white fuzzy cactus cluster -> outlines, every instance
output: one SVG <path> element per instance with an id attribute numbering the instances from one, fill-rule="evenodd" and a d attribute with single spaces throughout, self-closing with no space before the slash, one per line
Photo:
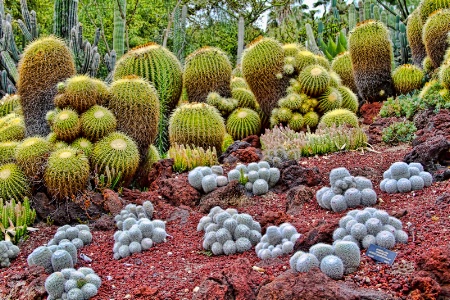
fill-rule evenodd
<path id="1" fill-rule="evenodd" d="M 88 226 L 83 224 L 77 224 L 79 225 L 72 226 L 68 225 L 64 225 L 58 228 L 54 236 L 47 244 L 47 246 L 58 245 L 62 242 L 70 242 L 75 245 L 76 248 L 79 249 L 91 243 L 93 238 Z"/>
<path id="2" fill-rule="evenodd" d="M 259 222 L 255 221 L 251 215 L 244 213 L 239 213 L 235 208 L 229 208 L 225 210 L 218 206 L 211 209 L 208 215 L 201 218 L 197 227 L 197 231 L 204 231 L 205 233 L 203 240 L 203 247 L 205 250 L 209 250 L 215 255 L 220 255 L 222 254 L 229 255 L 237 253 L 241 253 L 249 250 L 261 240 L 261 227 Z"/>
<path id="3" fill-rule="evenodd" d="M 10 241 L 0 241 L 0 268 L 10 267 L 10 261 L 14 259 L 19 255 L 20 249 Z"/>
<path id="4" fill-rule="evenodd" d="M 135 253 L 139 253 L 150 248 L 159 243 L 165 242 L 167 235 L 164 221 L 160 220 L 151 220 L 154 209 L 153 205 L 150 201 L 146 201 L 141 205 L 129 204 L 119 213 L 121 214 L 115 216 L 116 225 L 119 230 L 114 233 L 114 240 L 115 242 L 113 247 L 114 259 L 119 259 L 127 257 Z"/>
<path id="5" fill-rule="evenodd" d="M 297 239 L 302 235 L 297 232 L 297 229 L 289 223 L 284 223 L 279 226 L 269 226 L 266 231 L 266 232 L 262 237 L 260 242 L 256 245 L 255 250 L 259 258 L 263 260 L 280 256 L 293 252 L 294 248 L 294 244 Z"/>
<path id="6" fill-rule="evenodd" d="M 377 196 L 373 188 L 371 181 L 365 177 L 361 176 L 351 176 L 350 172 L 344 167 L 332 169 L 329 175 L 330 187 L 323 187 L 316 192 L 316 198 L 319 205 L 323 208 L 337 212 L 341 212 L 361 205 L 364 206 L 372 206 L 376 204 L 377 200 Z"/>
<path id="7" fill-rule="evenodd" d="M 383 175 L 383 179 L 380 183 L 380 187 L 381 191 L 386 192 L 390 194 L 397 193 L 403 193 L 422 189 L 431 185 L 433 180 L 432 175 L 428 172 L 426 172 L 421 164 L 413 162 L 408 164 L 404 162 L 396 162 L 391 165 L 389 169 L 385 171 Z"/>
<path id="8" fill-rule="evenodd" d="M 331 245 L 323 243 L 319 243 L 312 246 L 309 250 L 309 252 L 298 251 L 291 257 L 289 262 L 292 269 L 298 272 L 307 272 L 315 267 L 319 267 L 323 273 L 333 279 L 341 279 L 346 274 L 353 273 L 359 267 L 361 258 L 360 257 L 360 250 L 357 244 L 353 242 L 340 240 Z"/>
<path id="9" fill-rule="evenodd" d="M 101 278 L 90 268 L 86 267 L 82 267 L 77 270 L 73 268 L 66 268 L 52 274 L 45 280 L 45 288 L 49 296 L 46 298 L 49 300 L 54 300 L 58 299 L 67 300 L 85 300 L 90 299 L 96 295 L 101 284 Z"/>
<path id="10" fill-rule="evenodd" d="M 333 233 L 333 241 L 351 241 L 355 243 L 360 247 L 367 249 L 371 243 L 387 249 L 390 249 L 394 247 L 396 243 L 407 243 L 408 239 L 408 235 L 402 228 L 402 222 L 398 219 L 389 215 L 386 211 L 373 208 L 366 208 L 363 210 L 353 210 L 347 213 L 347 215 L 341 218 L 339 222 L 339 227 Z"/>
<path id="11" fill-rule="evenodd" d="M 77 262 L 77 249 L 89 244 L 92 242 L 92 235 L 88 226 L 83 224 L 79 224 L 75 226 L 65 225 L 58 228 L 53 238 L 48 242 L 46 246 L 41 246 L 33 250 L 33 251 L 27 258 L 28 266 L 36 265 L 44 267 L 44 268 L 47 273 L 51 273 L 59 271 L 65 268 L 73 268 Z"/>
<path id="12" fill-rule="evenodd" d="M 224 176 L 223 169 L 221 166 L 204 167 L 198 167 L 189 172 L 188 176 L 188 180 L 191 186 L 204 193 L 208 193 L 219 187 L 227 185 L 232 180 L 245 181 L 245 187 L 248 192 L 251 192 L 255 195 L 262 195 L 268 193 L 269 187 L 273 187 L 280 180 L 280 171 L 276 168 L 271 168 L 268 162 L 264 161 L 257 162 L 259 163 L 254 162 L 247 165 L 243 164 L 236 165 L 236 168 L 228 172 L 227 176 Z"/>

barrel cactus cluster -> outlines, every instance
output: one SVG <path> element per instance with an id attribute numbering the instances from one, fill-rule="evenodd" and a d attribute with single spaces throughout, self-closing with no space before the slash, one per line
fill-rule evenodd
<path id="1" fill-rule="evenodd" d="M 319 267 L 322 272 L 332 279 L 341 279 L 346 274 L 353 273 L 359 267 L 361 259 L 359 246 L 351 241 L 340 240 L 331 245 L 323 243 L 316 244 L 309 248 L 309 252 L 298 251 L 291 257 L 289 262 L 292 269 L 298 272 L 307 272 L 313 268 Z"/>
<path id="2" fill-rule="evenodd" d="M 372 244 L 388 249 L 392 249 L 397 243 L 407 243 L 408 239 L 408 235 L 403 229 L 403 224 L 399 219 L 389 215 L 386 211 L 373 208 L 366 208 L 362 210 L 352 210 L 339 220 L 339 226 L 333 233 L 333 239 L 336 243 L 340 241 L 350 241 L 355 243 L 361 248 L 367 249 Z"/>
<path id="3" fill-rule="evenodd" d="M 20 251 L 20 249 L 10 241 L 0 241 L 0 268 L 5 268 L 10 266 L 11 262 L 11 260 L 15 259 L 18 255 Z"/>
<path id="4" fill-rule="evenodd" d="M 75 226 L 65 225 L 58 228 L 53 238 L 48 242 L 46 246 L 41 246 L 33 250 L 33 251 L 27 258 L 28 266 L 36 265 L 44 267 L 45 271 L 48 273 L 58 272 L 65 268 L 73 268 L 76 264 L 78 260 L 77 257 L 77 250 L 92 242 L 92 235 L 87 225 L 81 224 Z"/>
<path id="5" fill-rule="evenodd" d="M 145 201 L 142 205 L 128 204 L 119 214 L 115 216 L 116 225 L 119 230 L 114 233 L 114 237 L 113 256 L 116 260 L 127 257 L 135 253 L 139 253 L 149 249 L 159 243 L 165 242 L 168 235 L 166 232 L 165 222 L 161 220 L 152 220 L 151 221 L 154 209 L 153 204 L 149 201 Z"/>
<path id="6" fill-rule="evenodd" d="M 211 251 L 213 255 L 230 255 L 247 251 L 261 241 L 261 226 L 259 222 L 255 221 L 251 215 L 244 213 L 238 213 L 237 209 L 229 208 L 225 210 L 218 206 L 211 209 L 208 215 L 204 216 L 201 218 L 197 227 L 197 231 L 204 231 L 205 233 L 202 245 L 205 250 Z"/>
<path id="7" fill-rule="evenodd" d="M 390 167 L 390 168 L 383 173 L 383 179 L 380 183 L 380 187 L 381 191 L 391 194 L 396 193 L 404 193 L 412 191 L 420 190 L 431 185 L 433 181 L 432 175 L 428 172 L 424 171 L 423 166 L 419 163 L 415 163 L 413 162 L 408 164 L 404 162 L 394 162 Z"/>
<path id="8" fill-rule="evenodd" d="M 273 258 L 291 253 L 294 249 L 294 244 L 297 239 L 302 235 L 297 232 L 297 229 L 289 223 L 283 223 L 279 226 L 270 226 L 266 229 L 266 233 L 261 237 L 261 241 L 256 245 L 255 250 L 259 258 L 263 260 Z"/>
<path id="9" fill-rule="evenodd" d="M 65 268 L 59 271 L 53 273 L 49 276 L 47 278 L 44 285 L 48 295 L 47 299 L 51 300 L 62 299 L 89 300 L 97 294 L 102 282 L 101 278 L 97 275 L 93 269 L 86 267 L 80 267 L 79 269 L 69 268 Z"/>
<path id="10" fill-rule="evenodd" d="M 316 192 L 316 198 L 319 205 L 323 208 L 336 212 L 340 212 L 359 206 L 372 206 L 376 204 L 377 200 L 377 195 L 373 188 L 371 181 L 363 176 L 352 176 L 348 170 L 343 167 L 332 169 L 329 175 L 330 187 L 323 187 Z"/>
<path id="11" fill-rule="evenodd" d="M 245 185 L 245 189 L 250 192 L 254 195 L 258 196 L 266 194 L 270 188 L 276 185 L 280 178 L 280 170 L 274 167 L 270 167 L 269 163 L 266 161 L 261 161 L 257 163 L 254 162 L 247 165 L 243 164 L 239 164 L 232 170 L 228 171 L 228 181 L 234 180 L 238 180 L 240 183 Z"/>
<path id="12" fill-rule="evenodd" d="M 224 175 L 222 166 L 215 165 L 210 167 L 206 166 L 200 166 L 195 168 L 189 172 L 188 176 L 188 180 L 189 184 L 198 190 L 203 192 L 208 193 L 214 190 L 218 187 L 224 186 L 228 184 L 228 178 Z"/>

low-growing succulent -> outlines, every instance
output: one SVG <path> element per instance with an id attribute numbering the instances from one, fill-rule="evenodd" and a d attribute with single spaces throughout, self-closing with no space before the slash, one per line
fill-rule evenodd
<path id="1" fill-rule="evenodd" d="M 82 267 L 77 270 L 73 268 L 65 268 L 60 271 L 52 273 L 45 281 L 45 289 L 49 295 L 49 299 L 66 299 L 70 300 L 75 299 L 85 300 L 90 299 L 96 295 L 101 284 L 101 278 L 90 268 Z"/>
<path id="2" fill-rule="evenodd" d="M 19 255 L 20 249 L 10 241 L 0 241 L 0 268 L 10 267 L 10 261 L 14 259 Z"/>
<path id="3" fill-rule="evenodd" d="M 295 227 L 289 223 L 284 223 L 279 226 L 269 226 L 266 231 L 266 233 L 261 237 L 261 241 L 256 245 L 255 250 L 259 258 L 262 259 L 272 258 L 290 253 L 293 251 L 295 242 L 300 236 Z"/>
<path id="4" fill-rule="evenodd" d="M 408 164 L 404 162 L 396 162 L 391 165 L 389 169 L 385 171 L 383 175 L 383 179 L 380 183 L 380 187 L 381 191 L 391 194 L 399 192 L 401 193 L 408 192 L 416 190 L 420 190 L 426 187 L 431 186 L 433 180 L 432 176 L 429 172 L 423 171 L 423 166 L 419 163 L 412 162 Z"/>

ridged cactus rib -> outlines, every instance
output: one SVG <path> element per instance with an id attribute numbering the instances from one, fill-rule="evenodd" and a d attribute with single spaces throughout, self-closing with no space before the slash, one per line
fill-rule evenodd
<path id="1" fill-rule="evenodd" d="M 0 164 L 4 164 L 13 161 L 16 149 L 17 145 L 18 147 L 19 142 L 13 141 L 9 141 L 5 142 L 0 142 Z"/>
<path id="2" fill-rule="evenodd" d="M 391 75 L 391 70 L 392 66 L 391 59 L 393 55 L 392 45 L 388 30 L 384 24 L 378 21 L 368 20 L 358 24 L 350 33 L 349 40 L 349 50 L 352 63 L 355 82 L 360 96 L 364 101 L 373 102 L 381 101 L 394 94 L 394 90 Z"/>
<path id="3" fill-rule="evenodd" d="M 217 109 L 205 103 L 191 103 L 182 105 L 175 110 L 170 119 L 169 124 L 169 136 L 171 144 L 178 143 L 176 144 L 191 145 L 205 148 L 214 147 L 218 152 L 221 147 L 225 131 L 225 126 L 224 121 Z"/>
<path id="4" fill-rule="evenodd" d="M 426 56 L 426 51 L 424 43 L 423 45 L 422 34 L 423 24 L 421 19 L 420 12 L 421 6 L 419 6 L 409 15 L 406 30 L 407 37 L 411 50 L 411 54 L 414 65 L 418 67 L 422 67 L 422 62 Z"/>
<path id="5" fill-rule="evenodd" d="M 232 90 L 232 98 L 237 100 L 238 102 L 237 106 L 240 107 L 254 109 L 256 106 L 256 99 L 253 93 L 249 90 L 245 88 L 236 88 Z"/>
<path id="6" fill-rule="evenodd" d="M 358 91 L 356 85 L 353 73 L 353 69 L 352 62 L 350 57 L 350 53 L 347 51 L 336 56 L 332 62 L 331 69 L 339 75 L 341 79 L 342 84 L 351 89 L 355 94 Z"/>
<path id="7" fill-rule="evenodd" d="M 357 96 L 354 94 L 352 90 L 345 86 L 341 86 L 337 88 L 342 97 L 342 101 L 341 108 L 344 108 L 349 110 L 355 113 L 358 111 L 359 104 Z"/>
<path id="8" fill-rule="evenodd" d="M 77 112 L 71 109 L 64 109 L 60 111 L 60 112 L 56 114 L 52 123 L 52 129 L 55 133 L 58 139 L 66 142 L 70 142 L 77 138 L 81 131 L 81 123 Z"/>
<path id="9" fill-rule="evenodd" d="M 24 197 L 30 193 L 30 187 L 27 179 L 25 175 L 18 165 L 12 163 L 8 164 L 0 165 L 0 196 L 3 200 L 8 201 L 14 199 L 18 201 L 22 201 Z"/>
<path id="10" fill-rule="evenodd" d="M 330 78 L 328 73 L 327 73 L 326 69 L 319 65 L 310 65 L 303 70 L 300 74 L 298 79 L 304 93 L 308 95 L 313 97 L 318 96 L 326 91 L 328 87 L 330 82 Z"/>
<path id="11" fill-rule="evenodd" d="M 138 145 L 142 158 L 144 156 L 149 146 L 154 142 L 158 132 L 158 126 L 160 115 L 160 104 L 157 92 L 153 85 L 146 80 L 138 77 L 126 78 L 115 81 L 111 86 L 111 93 L 112 97 L 109 106 L 112 111 L 116 116 L 117 120 L 117 126 L 118 130 L 123 132 L 130 136 Z"/>
<path id="12" fill-rule="evenodd" d="M 343 124 L 347 124 L 353 127 L 358 127 L 359 125 L 357 116 L 352 112 L 346 109 L 335 109 L 324 114 L 320 120 L 320 123 L 325 125 L 328 127 L 330 127 L 334 125 L 339 126 Z"/>
<path id="13" fill-rule="evenodd" d="M 261 122 L 259 117 L 257 113 L 249 108 L 244 108 L 237 109 L 228 117 L 226 127 L 228 133 L 236 140 L 240 140 L 246 137 L 252 135 L 256 135 L 260 133 L 261 127 Z"/>
<path id="14" fill-rule="evenodd" d="M 127 181 L 131 179 L 137 170 L 139 163 L 139 152 L 136 143 L 128 136 L 120 132 L 113 132 L 95 144 L 91 157 L 92 166 L 96 169 L 99 174 L 106 174 L 108 168 L 114 178 L 117 175 L 120 181 Z"/>
<path id="15" fill-rule="evenodd" d="M 117 127 L 117 119 L 111 111 L 104 107 L 96 105 L 81 115 L 81 127 L 83 136 L 84 136 L 93 142 L 95 142 L 105 136 L 115 131 Z"/>
<path id="16" fill-rule="evenodd" d="M 19 72 L 18 91 L 20 95 L 21 103 L 25 121 L 26 129 L 26 136 L 39 135 L 45 136 L 51 131 L 45 119 L 46 112 L 54 108 L 53 99 L 57 92 L 56 88 L 56 84 L 74 75 L 76 71 L 74 61 L 70 50 L 63 41 L 53 36 L 37 39 L 27 46 L 19 63 Z"/>
<path id="17" fill-rule="evenodd" d="M 399 94 L 406 94 L 414 90 L 417 90 L 421 88 L 424 79 L 424 75 L 423 71 L 414 65 L 406 64 L 407 65 L 402 65 L 396 68 L 393 73 L 392 76 L 395 89 Z"/>
<path id="18" fill-rule="evenodd" d="M 332 87 L 328 87 L 330 88 L 327 88 L 323 94 L 322 94 L 317 98 L 318 102 L 318 109 L 321 113 L 325 113 L 334 109 L 340 108 L 342 103 L 342 96 L 338 89 Z"/>
<path id="19" fill-rule="evenodd" d="M 436 11 L 429 16 L 426 22 L 423 27 L 422 36 L 426 51 L 427 55 L 431 61 L 434 68 L 438 68 L 441 64 L 444 58 L 445 53 L 449 45 L 447 41 L 447 36 L 450 31 L 450 9 L 442 9 L 437 11 Z"/>
<path id="20" fill-rule="evenodd" d="M 43 138 L 39 137 L 31 137 L 22 141 L 17 147 L 15 157 L 18 164 L 23 170 L 27 177 L 32 178 L 39 178 L 42 173 L 47 159 L 47 155 L 51 150 L 51 144 Z"/>
<path id="21" fill-rule="evenodd" d="M 232 68 L 231 64 L 226 54 L 220 49 L 212 47 L 204 47 L 195 51 L 188 56 L 185 61 L 183 79 L 183 83 L 188 95 L 189 102 L 206 102 L 206 97 L 211 92 L 217 92 L 223 97 L 231 97 L 230 82 Z"/>
<path id="22" fill-rule="evenodd" d="M 440 9 L 443 9 L 450 8 L 450 1 L 448 0 L 422 0 L 420 4 L 420 16 L 422 24 L 426 23 L 431 14 Z"/>
<path id="23" fill-rule="evenodd" d="M 278 100 L 283 96 L 288 85 L 287 79 L 277 77 L 277 74 L 282 74 L 284 63 L 284 51 L 281 44 L 276 40 L 269 38 L 260 38 L 253 41 L 243 53 L 242 58 L 242 73 L 251 90 L 254 94 L 259 105 L 265 116 L 270 116 L 272 110 L 276 105 Z"/>
<path id="24" fill-rule="evenodd" d="M 158 135 L 155 143 L 161 153 L 165 152 L 169 146 L 167 129 L 169 116 L 179 101 L 182 91 L 182 67 L 176 56 L 171 53 L 168 49 L 156 44 L 151 43 L 131 50 L 121 57 L 116 64 L 114 72 L 114 81 L 132 74 L 139 76 L 146 79 L 152 83 L 158 92 L 160 107 L 160 117 L 158 127 Z"/>

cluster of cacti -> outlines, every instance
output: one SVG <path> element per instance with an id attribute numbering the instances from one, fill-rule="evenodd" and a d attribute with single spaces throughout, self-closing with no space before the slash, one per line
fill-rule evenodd
<path id="1" fill-rule="evenodd" d="M 420 67 L 422 66 L 422 62 L 427 55 L 425 47 L 423 43 L 422 34 L 422 29 L 423 25 L 422 20 L 420 15 L 421 11 L 421 6 L 419 6 L 409 15 L 406 29 L 407 37 L 411 50 L 412 59 L 415 66 Z"/>
<path id="2" fill-rule="evenodd" d="M 218 163 L 217 154 L 215 148 L 207 148 L 206 150 L 201 147 L 197 147 L 193 146 L 173 144 L 169 149 L 168 153 L 168 157 L 174 160 L 173 166 L 173 170 L 177 172 L 183 172 L 187 170 L 190 171 L 197 167 L 202 166 L 212 166 Z"/>
<path id="3" fill-rule="evenodd" d="M 167 126 L 170 114 L 177 104 L 180 98 L 182 91 L 182 67 L 175 55 L 166 48 L 152 43 L 135 48 L 123 55 L 117 62 L 114 71 L 114 81 L 130 75 L 136 75 L 146 79 L 153 84 L 158 92 L 159 98 L 159 108 L 160 110 L 156 144 L 160 153 L 164 153 L 169 147 Z"/>
<path id="4" fill-rule="evenodd" d="M 342 212 L 349 208 L 360 206 L 372 206 L 376 204 L 377 200 L 377 194 L 373 189 L 372 182 L 368 179 L 362 176 L 352 176 L 348 170 L 342 166 L 338 168 L 332 169 L 329 175 L 330 187 L 323 187 L 316 192 L 316 198 L 319 205 L 323 208 L 337 212 Z"/>
<path id="5" fill-rule="evenodd" d="M 141 205 L 128 204 L 119 214 L 115 216 L 116 225 L 119 230 L 114 233 L 114 237 L 113 256 L 116 260 L 127 257 L 135 253 L 139 253 L 149 249 L 159 243 L 166 242 L 167 232 L 166 234 L 165 222 L 161 220 L 151 220 L 154 210 L 153 204 L 149 201 L 146 201 Z"/>
<path id="6" fill-rule="evenodd" d="M 42 266 L 45 270 L 46 273 L 51 273 L 60 271 L 65 268 L 72 268 L 77 262 L 77 249 L 74 244 L 68 241 L 64 241 L 58 245 L 46 246 L 41 246 L 33 250 L 33 251 L 27 258 L 27 262 L 29 266 L 37 265 L 38 266 Z"/>
<path id="7" fill-rule="evenodd" d="M 18 255 L 20 251 L 19 247 L 18 247 L 12 243 L 13 242 L 1 240 L 0 243 L 0 268 L 5 268 L 10 266 L 10 261 L 16 258 Z"/>
<path id="8" fill-rule="evenodd" d="M 3 202 L 8 198 L 0 196 L 0 223 L 4 228 L 0 234 L 0 240 L 5 240 L 10 241 L 16 244 L 26 237 L 29 228 L 27 227 L 33 224 L 36 216 L 36 211 L 30 207 L 30 203 L 28 197 L 24 197 L 22 201 L 17 201 L 12 199 L 8 202 Z M 4 188 L 0 186 L 0 188 Z"/>
<path id="9" fill-rule="evenodd" d="M 46 135 L 51 131 L 45 119 L 46 113 L 54 108 L 54 104 L 53 99 L 57 92 L 56 84 L 76 74 L 75 73 L 75 66 L 71 51 L 61 39 L 51 36 L 35 40 L 25 48 L 23 55 L 19 63 L 19 72 L 18 91 L 25 122 L 27 136 L 40 135 Z"/>
<path id="10" fill-rule="evenodd" d="M 316 244 L 310 247 L 309 252 L 298 251 L 291 257 L 289 261 L 291 269 L 292 269 L 298 272 L 307 272 L 313 268 L 318 267 L 325 274 L 329 277 L 337 280 L 342 278 L 345 274 L 354 273 L 359 266 L 361 259 L 360 250 L 357 244 L 352 241 L 343 240 L 339 240 L 332 245 L 321 243 Z"/>
<path id="11" fill-rule="evenodd" d="M 70 242 L 78 249 L 90 244 L 92 241 L 93 237 L 88 226 L 86 225 L 81 224 L 73 226 L 66 225 L 59 227 L 56 232 L 54 236 L 47 244 L 47 246 L 60 245 L 61 243 Z"/>
<path id="12" fill-rule="evenodd" d="M 19 143 L 15 141 L 7 141 L 5 142 L 0 142 L 0 164 L 4 164 L 8 163 L 13 162 L 16 148 Z"/>
<path id="13" fill-rule="evenodd" d="M 6 94 L 5 96 L 0 99 L 0 118 L 5 116 L 13 112 L 19 111 L 21 110 L 20 105 L 20 96 L 18 95 L 12 95 Z"/>
<path id="14" fill-rule="evenodd" d="M 211 92 L 215 92 L 224 97 L 228 97 L 231 96 L 230 81 L 232 70 L 231 64 L 226 54 L 220 49 L 213 47 L 204 47 L 195 51 L 186 57 L 184 68 L 183 83 L 187 93 L 189 102 L 206 102 L 207 95 Z"/>
<path id="15" fill-rule="evenodd" d="M 169 120 L 169 138 L 171 144 L 188 145 L 192 145 L 205 148 L 211 147 L 215 147 L 216 151 L 220 151 L 225 132 L 225 126 L 224 121 L 219 112 L 216 108 L 205 103 L 187 103 L 180 106 L 174 111 Z"/>
<path id="16" fill-rule="evenodd" d="M 395 90 L 396 90 L 397 94 L 406 94 L 415 90 L 417 90 L 422 87 L 425 75 L 423 71 L 418 67 L 414 65 L 407 64 L 399 66 L 394 70 L 392 74 L 392 78 Z"/>
<path id="17" fill-rule="evenodd" d="M 249 250 L 261 240 L 261 226 L 259 222 L 255 221 L 251 215 L 244 213 L 239 213 L 235 208 L 229 208 L 224 210 L 218 206 L 211 209 L 208 215 L 201 218 L 197 227 L 197 231 L 204 231 L 205 233 L 202 245 L 205 250 L 211 251 L 213 255 L 231 255 L 237 253 L 241 253 Z"/>
<path id="18" fill-rule="evenodd" d="M 297 232 L 297 229 L 289 223 L 283 223 L 278 226 L 270 226 L 266 229 L 266 233 L 262 236 L 260 242 L 256 245 L 255 250 L 259 258 L 263 260 L 280 256 L 291 253 L 294 249 L 294 244 L 297 239 L 302 235 Z"/>
<path id="19" fill-rule="evenodd" d="M 261 161 L 257 163 L 254 162 L 247 165 L 243 164 L 239 164 L 233 169 L 228 172 L 228 181 L 237 180 L 244 185 L 246 190 L 254 195 L 258 196 L 266 194 L 270 188 L 276 185 L 280 178 L 280 170 L 275 167 L 271 167 L 267 161 Z"/>
<path id="20" fill-rule="evenodd" d="M 69 268 L 65 268 L 55 272 L 48 276 L 44 285 L 48 295 L 47 299 L 50 300 L 64 299 L 83 300 L 89 300 L 97 294 L 102 282 L 101 278 L 94 272 L 94 270 L 88 267 L 81 267 L 77 270 L 70 267 Z"/>
<path id="21" fill-rule="evenodd" d="M 429 15 L 426 21 L 423 26 L 423 41 L 425 46 L 426 52 L 434 68 L 438 68 L 441 64 L 443 62 L 444 56 L 448 46 L 447 39 L 448 32 L 450 31 L 450 9 L 441 9 L 435 11 Z M 424 8 L 422 5 L 422 11 Z M 450 8 L 450 4 L 448 7 Z"/>
<path id="22" fill-rule="evenodd" d="M 30 187 L 27 176 L 17 164 L 11 163 L 0 165 L 0 198 L 7 200 L 11 199 L 22 200 L 24 196 L 28 195 L 30 192 Z"/>
<path id="23" fill-rule="evenodd" d="M 13 112 L 5 116 L 0 118 L 0 142 L 13 141 L 19 141 L 23 139 L 25 135 L 25 125 L 23 116 L 17 114 Z"/>
<path id="24" fill-rule="evenodd" d="M 350 33 L 349 38 L 349 51 L 353 68 L 354 79 L 360 96 L 363 100 L 370 102 L 382 101 L 394 94 L 391 72 L 392 66 L 391 60 L 393 56 L 392 44 L 389 36 L 389 32 L 385 25 L 381 22 L 373 20 L 367 20 L 359 23 Z"/>
<path id="25" fill-rule="evenodd" d="M 348 241 L 356 243 L 358 247 L 366 249 L 372 244 L 388 249 L 390 249 L 394 247 L 396 243 L 407 243 L 408 239 L 408 234 L 402 230 L 402 222 L 398 219 L 389 215 L 386 211 L 373 208 L 366 208 L 363 210 L 352 210 L 339 220 L 339 227 L 333 231 L 333 237 L 334 243 L 341 241 Z"/>
<path id="26" fill-rule="evenodd" d="M 208 166 L 199 166 L 190 171 L 188 175 L 188 180 L 189 184 L 198 190 L 205 192 L 203 193 L 208 193 L 214 190 L 218 187 L 224 186 L 228 184 L 228 177 L 224 176 L 223 169 L 220 165 L 214 165 L 210 167 Z"/>
<path id="27" fill-rule="evenodd" d="M 428 172 L 424 171 L 423 166 L 419 163 L 415 163 L 413 162 L 408 164 L 404 162 L 396 162 L 391 165 L 389 169 L 385 171 L 383 175 L 383 179 L 380 183 L 380 187 L 381 191 L 391 194 L 401 192 L 399 193 L 403 193 L 418 190 L 431 186 L 433 179 L 432 175 Z"/>

